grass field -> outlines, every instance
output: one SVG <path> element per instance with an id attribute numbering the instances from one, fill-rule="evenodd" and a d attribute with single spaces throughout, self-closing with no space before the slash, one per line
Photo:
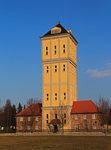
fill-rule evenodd
<path id="1" fill-rule="evenodd" d="M 20 136 L 14 137 L 2 137 L 1 135 L 0 140 L 0 150 L 111 150 L 111 137 L 74 137 L 68 136 L 70 137 L 62 136 L 64 137 L 59 136 L 55 136 L 43 137 L 26 137 Z"/>

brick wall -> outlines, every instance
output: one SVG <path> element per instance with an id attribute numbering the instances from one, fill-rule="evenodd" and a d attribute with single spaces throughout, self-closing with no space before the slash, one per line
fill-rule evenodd
<path id="1" fill-rule="evenodd" d="M 84 129 L 101 129 L 100 114 L 76 114 L 72 114 L 71 117 L 71 123 L 72 129 L 77 129 L 75 130 Z M 94 115 L 97 117 L 95 119 Z M 86 115 L 86 119 L 85 116 Z"/>
<path id="2" fill-rule="evenodd" d="M 42 130 L 42 116 L 32 116 L 34 117 L 30 116 L 18 116 L 20 117 L 16 117 L 16 131 L 19 132 L 33 132 Z"/>

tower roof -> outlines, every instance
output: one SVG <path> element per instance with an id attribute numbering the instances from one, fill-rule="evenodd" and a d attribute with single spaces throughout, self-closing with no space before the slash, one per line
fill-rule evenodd
<path id="1" fill-rule="evenodd" d="M 76 42 L 78 45 L 78 42 L 72 34 L 72 32 L 67 32 L 70 30 L 66 30 L 60 23 L 59 21 L 59 24 L 58 24 L 53 28 L 46 33 L 42 36 L 39 38 L 45 37 L 54 36 L 64 34 L 70 34 L 71 36 Z M 54 31 L 55 28 L 55 33 Z"/>

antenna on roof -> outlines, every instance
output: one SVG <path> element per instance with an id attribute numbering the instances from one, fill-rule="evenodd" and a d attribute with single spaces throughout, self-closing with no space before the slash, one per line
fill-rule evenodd
<path id="1" fill-rule="evenodd" d="M 59 19 L 59 23 L 60 25 L 60 21 Z"/>

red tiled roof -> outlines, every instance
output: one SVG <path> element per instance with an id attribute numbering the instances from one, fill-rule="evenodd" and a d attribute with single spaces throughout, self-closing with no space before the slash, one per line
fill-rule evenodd
<path id="1" fill-rule="evenodd" d="M 42 113 L 42 109 L 41 111 L 42 104 L 38 103 L 36 104 L 32 104 L 26 108 L 16 115 L 17 116 L 28 116 L 37 115 L 41 115 Z"/>
<path id="2" fill-rule="evenodd" d="M 49 124 L 61 124 L 60 120 L 58 119 L 55 119 L 51 120 Z"/>
<path id="3" fill-rule="evenodd" d="M 72 115 L 74 113 L 96 113 L 101 112 L 101 109 L 93 102 L 91 101 L 93 100 L 90 100 L 86 101 L 73 101 L 72 109 L 71 111 Z"/>

